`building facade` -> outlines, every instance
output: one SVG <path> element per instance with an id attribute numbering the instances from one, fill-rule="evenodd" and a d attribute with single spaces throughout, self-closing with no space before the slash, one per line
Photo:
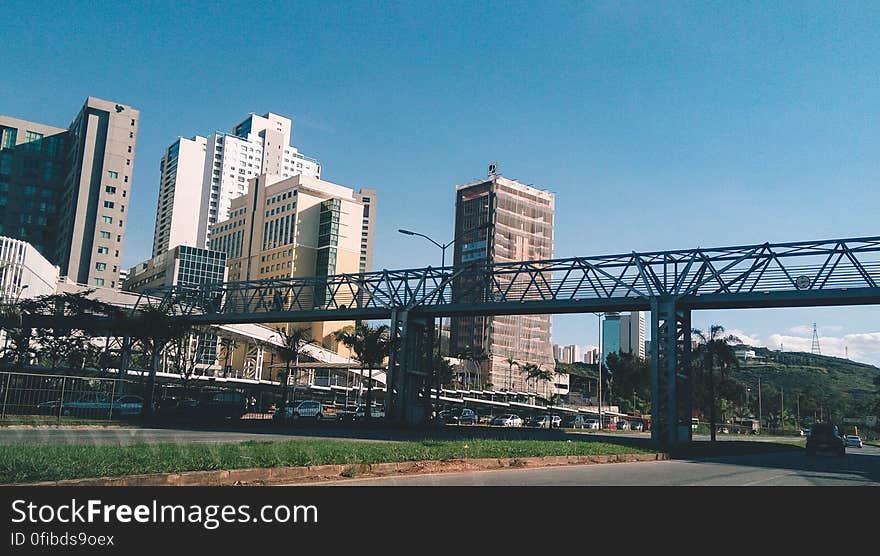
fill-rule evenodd
<path id="1" fill-rule="evenodd" d="M 645 360 L 645 312 L 633 312 L 625 315 L 617 313 L 607 313 L 604 318 L 602 330 L 603 338 L 603 362 L 610 353 L 631 353 Z"/>
<path id="2" fill-rule="evenodd" d="M 252 179 L 247 194 L 233 200 L 230 207 L 230 218 L 212 226 L 210 248 L 226 253 L 230 281 L 235 281 L 323 276 L 345 273 L 356 273 L 361 270 L 364 258 L 372 259 L 372 235 L 365 242 L 363 233 L 374 227 L 376 196 L 373 190 L 357 192 L 350 188 L 301 174 L 285 179 L 278 175 L 264 174 Z M 328 347 L 337 348 L 331 334 L 349 323 L 342 322 L 312 323 L 312 337 Z M 321 290 L 317 289 L 312 300 L 299 299 L 317 306 L 326 301 Z"/>
<path id="3" fill-rule="evenodd" d="M 496 263 L 515 261 L 552 259 L 555 195 L 491 173 L 485 180 L 458 186 L 456 192 L 455 237 L 461 237 L 454 247 L 454 265 L 461 265 L 481 261 Z M 567 392 L 567 375 L 556 375 L 553 383 L 533 383 L 521 369 L 527 363 L 535 364 L 546 370 L 555 371 L 555 360 L 550 337 L 551 323 L 549 315 L 515 315 L 517 316 L 459 317 L 451 319 L 450 353 L 454 354 L 468 348 L 487 357 L 481 367 L 481 374 L 470 387 L 479 387 L 491 383 L 495 389 L 505 388 L 522 391 L 529 388 L 543 395 Z M 457 281 L 453 289 L 453 299 L 467 303 L 472 286 L 465 281 Z M 510 357 L 520 364 L 512 374 L 506 361 Z"/>
<path id="4" fill-rule="evenodd" d="M 301 174 L 320 179 L 321 167 L 317 161 L 301 154 L 290 142 L 292 123 L 289 119 L 270 112 L 262 116 L 253 113 L 233 128 L 233 133 L 215 133 L 206 137 L 180 138 L 167 148 L 160 163 L 160 183 L 153 246 L 153 257 L 162 253 L 177 245 L 185 245 L 207 248 L 211 238 L 211 227 L 218 222 L 228 219 L 232 200 L 248 192 L 248 181 L 264 173 L 285 178 Z"/>
<path id="5" fill-rule="evenodd" d="M 123 104 L 89 97 L 67 130 L 0 115 L 0 233 L 29 242 L 51 262 L 58 265 L 62 276 L 82 284 L 113 287 L 117 286 L 127 221 L 126 209 L 129 203 L 139 117 L 139 111 Z"/>
<path id="6" fill-rule="evenodd" d="M 0 303 L 13 303 L 19 299 L 34 298 L 55 293 L 59 276 L 59 269 L 37 251 L 35 247 L 24 241 L 0 236 Z"/>
<path id="7" fill-rule="evenodd" d="M 123 290 L 142 293 L 154 288 L 175 285 L 196 286 L 204 284 L 225 282 L 227 276 L 226 253 L 186 246 L 177 246 L 171 250 L 127 270 L 127 277 L 123 285 Z"/>

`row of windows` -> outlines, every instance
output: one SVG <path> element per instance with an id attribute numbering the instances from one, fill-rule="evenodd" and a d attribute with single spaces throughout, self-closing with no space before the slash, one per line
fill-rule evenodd
<path id="1" fill-rule="evenodd" d="M 274 196 L 271 198 L 267 199 L 266 204 L 268 206 L 295 196 L 298 192 L 294 190 L 295 191 L 288 191 L 282 194 Z"/>

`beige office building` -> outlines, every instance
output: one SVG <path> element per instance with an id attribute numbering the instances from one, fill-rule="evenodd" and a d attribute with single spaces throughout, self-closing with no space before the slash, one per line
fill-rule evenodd
<path id="1" fill-rule="evenodd" d="M 359 191 L 303 174 L 285 179 L 278 175 L 264 174 L 250 181 L 247 194 L 232 200 L 229 211 L 230 218 L 211 226 L 210 249 L 227 253 L 228 280 L 235 281 L 321 276 L 359 272 L 364 262 L 372 259 L 372 229 L 374 224 L 376 198 L 374 190 Z M 312 323 L 312 336 L 326 347 L 336 348 L 332 333 L 350 323 L 346 322 Z M 314 299 L 314 305 L 321 305 L 322 299 Z"/>
<path id="2" fill-rule="evenodd" d="M 454 263 L 460 265 L 487 259 L 489 263 L 551 259 L 553 255 L 554 208 L 555 198 L 551 192 L 540 190 L 491 173 L 487 179 L 457 187 L 455 237 L 461 236 L 455 246 Z M 527 381 L 525 373 L 520 370 L 524 364 L 531 363 L 552 371 L 556 368 L 551 337 L 550 315 L 515 315 L 483 317 L 459 317 L 451 319 L 450 349 L 453 355 L 469 345 L 473 351 L 484 353 L 488 358 L 482 365 L 481 376 L 467 379 L 475 381 L 468 386 L 480 388 L 490 383 L 494 389 L 508 389 L 518 391 L 534 391 L 545 396 L 550 392 L 563 394 L 568 392 L 568 377 L 556 374 L 553 383 Z M 452 295 L 456 300 L 467 302 L 470 292 L 478 290 L 464 281 L 458 281 Z M 507 358 L 515 359 L 520 364 L 511 369 Z M 473 230 L 485 224 L 490 227 Z"/>
<path id="3" fill-rule="evenodd" d="M 61 275 L 82 285 L 115 287 L 118 283 L 127 220 L 139 117 L 139 111 L 120 103 L 89 97 L 67 130 L 0 115 L 0 216 L 3 222 L 0 233 L 30 242 L 49 260 L 60 267 Z"/>

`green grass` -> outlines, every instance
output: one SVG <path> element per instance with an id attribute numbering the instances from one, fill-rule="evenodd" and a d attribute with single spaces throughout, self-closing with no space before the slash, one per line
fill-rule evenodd
<path id="1" fill-rule="evenodd" d="M 14 425 L 31 425 L 56 426 L 79 425 L 121 426 L 130 426 L 131 423 L 123 421 L 112 421 L 105 419 L 94 419 L 75 417 L 63 417 L 59 420 L 58 416 L 32 415 L 19 416 L 13 415 L 0 418 L 0 427 Z"/>
<path id="2" fill-rule="evenodd" d="M 429 460 L 446 460 L 464 458 L 508 458 L 565 455 L 597 455 L 653 452 L 648 450 L 604 442 L 585 441 L 471 440 L 451 441 L 367 442 L 339 440 L 314 440 L 282 442 L 244 442 L 235 444 L 140 444 L 127 446 L 105 445 L 56 445 L 22 444 L 0 445 L 0 484 L 117 476 L 152 473 L 333 464 L 361 464 Z"/>

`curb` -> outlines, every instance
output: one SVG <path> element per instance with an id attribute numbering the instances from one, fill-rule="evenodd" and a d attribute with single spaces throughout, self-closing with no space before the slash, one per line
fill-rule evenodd
<path id="1" fill-rule="evenodd" d="M 572 465 L 658 461 L 671 459 L 667 453 L 594 455 L 590 456 L 549 456 L 541 457 L 464 459 L 361 464 L 346 464 L 294 467 L 258 468 L 135 475 L 120 477 L 77 479 L 18 484 L 9 486 L 233 486 L 258 486 L 285 483 L 296 483 L 400 475 L 491 470 L 510 468 L 514 469 Z"/>

